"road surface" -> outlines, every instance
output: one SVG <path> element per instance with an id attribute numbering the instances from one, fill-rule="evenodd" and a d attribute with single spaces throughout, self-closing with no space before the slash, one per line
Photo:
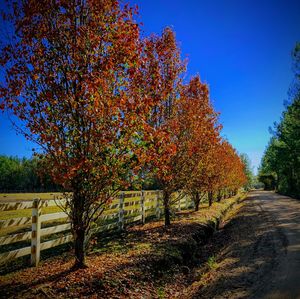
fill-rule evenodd
<path id="1" fill-rule="evenodd" d="M 239 212 L 231 219 L 225 227 L 216 234 L 204 250 L 208 251 L 208 256 L 214 256 L 217 264 L 207 273 L 194 282 L 184 293 L 183 298 L 245 298 L 300 299 L 300 201 L 268 191 L 255 191 L 250 193 Z"/>
<path id="2" fill-rule="evenodd" d="M 294 199 L 269 192 L 256 192 L 251 194 L 257 205 L 257 208 L 269 214 L 270 220 L 274 227 L 274 237 L 280 236 L 282 243 L 280 258 L 278 261 L 278 265 L 271 275 L 272 283 L 265 293 L 265 298 L 300 298 L 300 200 Z"/>

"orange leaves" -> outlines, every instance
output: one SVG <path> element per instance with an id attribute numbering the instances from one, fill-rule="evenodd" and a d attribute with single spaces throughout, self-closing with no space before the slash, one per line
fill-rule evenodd
<path id="1" fill-rule="evenodd" d="M 151 158 L 142 145 L 143 127 L 146 117 L 153 106 L 153 102 L 145 100 L 139 89 L 143 87 L 141 79 L 142 75 L 141 68 L 142 61 L 141 52 L 142 42 L 139 36 L 140 29 L 133 17 L 133 11 L 129 6 L 121 7 L 118 1 L 91 1 L 79 2 L 61 1 L 53 2 L 32 0 L 16 4 L 15 14 L 12 18 L 12 27 L 18 23 L 17 31 L 22 32 L 20 41 L 11 46 L 1 49 L 1 63 L 5 64 L 7 81 L 0 85 L 1 109 L 8 108 L 18 117 L 24 121 L 27 136 L 36 143 L 46 156 L 45 171 L 51 174 L 55 181 L 72 191 L 76 190 L 83 194 L 87 209 L 94 203 L 102 203 L 108 200 L 108 195 L 121 188 L 127 188 L 133 177 Z"/>
<path id="2" fill-rule="evenodd" d="M 190 192 L 216 191 L 221 189 L 228 188 L 233 190 L 242 186 L 241 182 L 243 175 L 240 170 L 239 158 L 235 151 L 229 143 L 221 138 L 220 133 L 221 125 L 217 123 L 218 113 L 215 112 L 210 102 L 207 85 L 202 84 L 199 77 L 194 77 L 183 90 L 181 96 L 183 99 L 180 110 L 182 111 L 181 121 L 184 122 L 185 134 L 189 136 L 188 143 L 186 144 L 187 152 L 187 156 L 190 162 L 187 168 L 187 173 L 190 177 L 186 185 L 186 189 Z M 187 131 L 188 127 L 189 133 Z"/>

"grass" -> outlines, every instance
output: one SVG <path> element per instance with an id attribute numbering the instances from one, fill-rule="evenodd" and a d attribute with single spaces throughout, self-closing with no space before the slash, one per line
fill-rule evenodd
<path id="1" fill-rule="evenodd" d="M 209 220 L 210 224 L 216 225 L 219 218 L 224 215 L 224 211 L 225 211 L 230 208 L 231 205 L 236 203 L 237 199 L 236 195 L 235 197 L 224 199 L 220 202 L 214 202 L 211 208 L 208 204 L 207 202 L 201 203 L 199 210 L 200 213 L 192 213 L 186 217 L 185 213 L 188 213 L 185 211 L 183 211 L 182 214 L 185 219 L 185 221 L 191 221 L 195 220 L 198 222 L 207 223 Z M 237 196 L 241 197 L 241 194 Z M 179 213 L 179 219 L 180 217 L 181 213 L 180 215 Z"/>
<path id="2" fill-rule="evenodd" d="M 218 262 L 217 264 L 216 257 L 214 256 L 210 256 L 207 261 L 207 265 L 209 268 L 210 269 L 216 269 L 218 266 Z"/>
<path id="3" fill-rule="evenodd" d="M 157 295 L 159 299 L 164 299 L 165 297 L 165 292 L 163 288 L 161 287 L 160 286 L 157 290 Z"/>
<path id="4" fill-rule="evenodd" d="M 57 197 L 62 196 L 62 193 L 56 192 L 49 193 L 1 193 L 0 196 L 0 203 L 3 202 L 25 201 L 32 200 L 36 198 L 39 198 L 44 200 L 49 199 L 54 199 L 54 197 Z"/>
<path id="5" fill-rule="evenodd" d="M 1 220 L 5 220 L 13 218 L 26 217 L 30 217 L 31 215 L 31 209 L 20 209 L 20 210 L 2 211 L 0 213 L 0 218 Z M 55 206 L 50 206 L 52 207 L 48 207 L 42 208 L 42 214 L 46 214 L 53 213 L 61 211 L 61 210 L 59 207 Z"/>
<path id="6" fill-rule="evenodd" d="M 0 194 L 0 203 L 14 202 L 29 201 L 33 200 L 35 198 L 39 198 L 43 200 L 50 200 L 58 197 L 59 198 L 64 194 L 56 192 L 58 193 L 4 193 Z M 7 220 L 12 218 L 31 217 L 32 213 L 32 209 L 18 209 L 20 210 L 0 211 L 0 220 Z M 0 229 L 0 236 L 21 232 L 27 231 L 31 227 L 31 223 L 26 225 L 3 228 Z M 47 207 L 42 208 L 42 214 L 47 214 L 59 212 L 62 210 L 60 208 L 55 206 Z M 52 221 L 50 224 L 56 223 Z M 49 222 L 48 223 L 45 225 L 49 225 Z"/>

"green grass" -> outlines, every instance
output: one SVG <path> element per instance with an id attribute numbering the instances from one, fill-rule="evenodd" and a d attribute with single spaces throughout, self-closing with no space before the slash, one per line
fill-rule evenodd
<path id="1" fill-rule="evenodd" d="M 208 264 L 209 269 L 216 269 L 218 266 L 216 259 L 216 257 L 214 256 L 210 256 L 207 261 L 207 266 Z"/>
<path id="2" fill-rule="evenodd" d="M 1 211 L 0 214 L 0 220 L 5 220 L 13 218 L 26 217 L 31 217 L 31 209 L 21 209 L 19 210 Z M 60 212 L 61 210 L 59 207 L 55 206 L 50 206 L 52 207 L 48 207 L 42 208 L 42 214 L 47 214 L 51 213 Z"/>
<path id="3" fill-rule="evenodd" d="M 25 201 L 32 200 L 36 198 L 39 198 L 44 200 L 49 199 L 53 199 L 58 196 L 58 197 L 64 195 L 61 193 L 57 192 L 53 192 L 51 193 L 1 193 L 0 196 L 0 203 L 3 202 Z"/>
<path id="4" fill-rule="evenodd" d="M 159 299 L 164 299 L 165 297 L 165 292 L 163 287 L 159 287 L 157 290 L 157 295 Z"/>
<path id="5" fill-rule="evenodd" d="M 64 194 L 56 192 L 58 193 L 4 193 L 0 194 L 0 203 L 11 202 L 30 201 L 36 198 L 39 198 L 43 200 L 48 200 L 63 196 L 62 195 Z M 0 211 L 0 220 L 7 220 L 12 218 L 31 217 L 32 209 L 18 209 L 20 210 Z M 9 227 L 0 229 L 0 236 L 14 233 L 23 232 L 27 230 L 31 227 L 31 224 L 21 226 Z M 62 210 L 56 206 L 52 206 L 50 207 L 46 207 L 42 208 L 42 214 L 47 214 L 59 212 Z"/>

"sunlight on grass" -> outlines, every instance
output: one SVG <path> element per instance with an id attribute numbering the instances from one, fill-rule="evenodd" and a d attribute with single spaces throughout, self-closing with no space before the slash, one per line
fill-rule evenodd
<path id="1" fill-rule="evenodd" d="M 207 261 L 207 266 L 208 264 L 209 269 L 216 269 L 218 267 L 218 263 L 216 261 L 216 257 L 214 256 L 210 256 Z"/>

